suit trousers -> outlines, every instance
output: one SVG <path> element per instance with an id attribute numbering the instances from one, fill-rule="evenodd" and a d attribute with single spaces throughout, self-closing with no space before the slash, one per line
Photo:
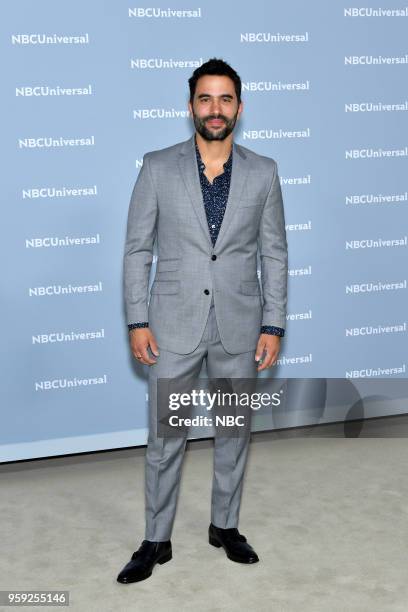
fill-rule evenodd
<path id="1" fill-rule="evenodd" d="M 172 437 L 157 437 L 157 382 L 158 378 L 186 377 L 192 380 L 197 380 L 205 359 L 208 379 L 226 377 L 256 379 L 257 375 L 256 349 L 238 354 L 227 353 L 222 345 L 217 325 L 214 301 L 212 296 L 208 317 L 201 341 L 195 350 L 187 354 L 178 354 L 158 347 L 160 353 L 154 365 L 149 366 L 149 430 L 145 461 L 145 539 L 152 541 L 165 541 L 170 539 L 176 511 L 182 464 L 187 440 L 187 436 Z M 211 510 L 211 522 L 218 527 L 225 528 L 237 527 L 242 493 L 244 472 L 247 461 L 250 438 L 250 426 L 247 435 L 231 437 L 214 436 L 214 453 Z"/>

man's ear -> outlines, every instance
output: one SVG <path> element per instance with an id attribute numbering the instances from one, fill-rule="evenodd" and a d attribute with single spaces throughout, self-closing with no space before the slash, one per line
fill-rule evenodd
<path id="1" fill-rule="evenodd" d="M 191 102 L 189 100 L 188 104 L 188 108 L 191 116 L 193 115 Z"/>

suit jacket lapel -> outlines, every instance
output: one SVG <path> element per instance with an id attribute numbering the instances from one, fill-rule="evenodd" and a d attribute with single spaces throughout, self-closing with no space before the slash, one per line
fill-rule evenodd
<path id="1" fill-rule="evenodd" d="M 233 142 L 233 157 L 232 164 L 231 179 L 228 199 L 224 215 L 218 236 L 215 245 L 214 250 L 218 250 L 232 224 L 233 217 L 237 212 L 244 185 L 246 183 L 249 170 L 249 162 L 244 152 L 239 146 Z"/>
<path id="2" fill-rule="evenodd" d="M 210 247 L 213 248 L 204 206 L 198 169 L 195 150 L 195 138 L 194 134 L 191 138 L 184 142 L 181 148 L 179 159 L 179 166 L 182 177 L 193 206 Z M 249 169 L 249 165 L 247 157 L 239 145 L 233 142 L 233 155 L 230 188 L 226 208 L 220 230 L 215 244 L 214 251 L 218 249 L 230 226 L 234 215 L 238 207 L 244 184 L 246 182 Z"/>

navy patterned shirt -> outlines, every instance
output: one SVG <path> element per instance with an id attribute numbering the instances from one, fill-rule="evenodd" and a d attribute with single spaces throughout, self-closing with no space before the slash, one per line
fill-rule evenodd
<path id="1" fill-rule="evenodd" d="M 199 149 L 196 142 L 195 148 L 201 187 L 206 215 L 211 239 L 214 247 L 216 242 L 224 215 L 227 203 L 229 193 L 232 167 L 232 148 L 228 160 L 223 164 L 224 172 L 214 178 L 212 183 L 208 180 L 204 173 L 205 165 L 202 160 Z M 285 330 L 279 327 L 273 326 L 262 326 L 260 332 L 274 335 L 283 336 Z M 140 322 L 127 325 L 129 330 L 142 327 L 148 327 L 148 322 Z"/>
<path id="2" fill-rule="evenodd" d="M 232 164 L 232 147 L 228 160 L 223 164 L 224 172 L 213 179 L 213 183 L 211 183 L 204 174 L 205 166 L 202 160 L 198 146 L 196 145 L 196 156 L 199 172 L 200 181 L 206 215 L 210 234 L 213 246 L 214 247 L 219 232 L 226 208 L 229 192 L 231 178 Z"/>

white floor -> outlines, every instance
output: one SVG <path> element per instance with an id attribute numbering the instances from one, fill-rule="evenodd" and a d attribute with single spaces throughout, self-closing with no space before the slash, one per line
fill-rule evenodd
<path id="1" fill-rule="evenodd" d="M 177 515 L 172 537 L 173 560 L 162 566 L 156 565 L 152 577 L 140 583 L 123 585 L 116 582 L 117 574 L 140 544 L 144 534 L 144 507 L 143 484 L 144 448 L 0 466 L 1 491 L 1 523 L 0 589 L 60 589 L 70 591 L 70 610 L 87 612 L 168 611 L 187 612 L 238 610 L 285 612 L 408 612 L 408 444 L 406 438 L 346 438 L 302 436 L 278 439 L 272 434 L 253 434 L 244 489 L 239 528 L 258 553 L 261 562 L 248 566 L 228 561 L 223 550 L 210 546 L 207 541 L 212 473 L 212 441 L 191 442 L 185 457 Z"/>

